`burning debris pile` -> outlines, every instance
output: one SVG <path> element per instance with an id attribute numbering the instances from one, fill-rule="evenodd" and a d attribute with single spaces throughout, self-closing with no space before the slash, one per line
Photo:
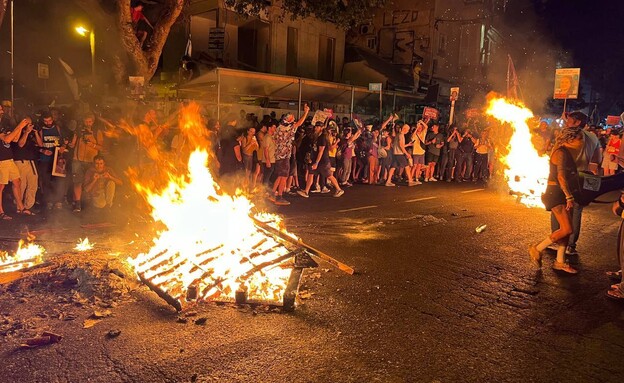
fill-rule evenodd
<path id="1" fill-rule="evenodd" d="M 157 191 L 145 186 L 140 180 L 135 181 L 136 189 L 144 195 L 151 209 L 151 215 L 154 222 L 162 227 L 153 240 L 153 245 L 149 251 L 128 259 L 141 281 L 179 311 L 188 304 L 201 301 L 225 301 L 243 303 L 260 303 L 293 308 L 302 268 L 316 265 L 308 253 L 339 263 L 318 251 L 302 244 L 300 240 L 282 228 L 280 218 L 274 215 L 253 213 L 254 204 L 238 190 L 234 195 L 228 195 L 214 179 L 209 169 L 209 154 L 199 137 L 188 136 L 188 142 L 197 148 L 189 156 L 187 164 L 180 164 L 174 168 L 169 166 L 168 183 L 164 189 Z M 196 128 L 201 120 L 197 108 L 185 108 L 180 115 L 180 131 L 194 133 L 204 130 Z M 145 184 L 155 184 L 152 180 L 146 180 Z M 354 271 L 347 266 L 340 264 L 346 269 Z"/>
<path id="2" fill-rule="evenodd" d="M 489 106 L 486 113 L 504 123 L 508 123 L 514 129 L 508 145 L 509 152 L 502 160 L 505 167 L 505 177 L 511 192 L 517 195 L 521 203 L 530 207 L 544 207 L 540 197 L 546 189 L 549 170 L 549 159 L 547 155 L 540 156 L 533 144 L 531 138 L 531 133 L 527 121 L 533 117 L 533 113 L 521 104 L 512 103 L 502 98 L 492 98 L 489 102 Z"/>
<path id="3" fill-rule="evenodd" d="M 148 201 L 153 208 L 152 215 L 155 221 L 162 223 L 165 227 L 154 240 L 154 245 L 149 251 L 128 260 L 142 281 L 177 310 L 182 310 L 188 303 L 209 300 L 245 303 L 264 303 L 293 309 L 302 268 L 316 265 L 305 252 L 327 258 L 324 254 L 301 243 L 298 239 L 281 228 L 279 217 L 267 214 L 252 216 L 252 203 L 243 195 L 231 196 L 223 193 L 213 179 L 206 165 L 208 156 L 205 151 L 194 151 L 189 160 L 189 172 L 186 176 L 172 177 L 168 187 L 160 193 L 148 193 Z"/>

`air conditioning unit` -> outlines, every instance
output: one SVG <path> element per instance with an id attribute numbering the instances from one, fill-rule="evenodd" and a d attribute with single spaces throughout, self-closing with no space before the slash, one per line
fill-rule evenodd
<path id="1" fill-rule="evenodd" d="M 370 24 L 362 24 L 364 25 L 360 25 L 359 32 L 363 35 L 367 35 L 373 33 L 374 33 L 374 27 Z"/>

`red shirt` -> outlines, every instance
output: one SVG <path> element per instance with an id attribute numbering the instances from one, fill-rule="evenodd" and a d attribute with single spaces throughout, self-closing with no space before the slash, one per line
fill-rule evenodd
<path id="1" fill-rule="evenodd" d="M 131 11 L 131 15 L 132 23 L 135 24 L 139 22 L 141 20 L 146 19 L 146 18 L 142 12 L 143 11 L 135 8 L 132 8 Z"/>

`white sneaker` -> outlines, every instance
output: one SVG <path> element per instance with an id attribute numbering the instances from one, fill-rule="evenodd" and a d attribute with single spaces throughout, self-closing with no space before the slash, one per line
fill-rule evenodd
<path id="1" fill-rule="evenodd" d="M 433 182 L 437 182 L 438 180 L 437 179 L 432 177 L 432 178 L 429 179 L 429 181 Z"/>
<path id="2" fill-rule="evenodd" d="M 329 193 L 330 191 L 330 189 L 325 186 L 321 189 L 321 193 L 324 194 Z"/>
<path id="3" fill-rule="evenodd" d="M 344 194 L 344 190 L 340 189 L 342 190 L 339 190 L 332 196 L 337 198 L 340 197 Z"/>
<path id="4" fill-rule="evenodd" d="M 426 178 L 425 177 L 424 182 L 428 182 L 429 180 L 430 179 Z"/>
<path id="5" fill-rule="evenodd" d="M 316 184 L 313 190 L 311 190 L 311 193 L 320 193 L 321 191 L 320 185 Z"/>
<path id="6" fill-rule="evenodd" d="M 416 185 L 422 185 L 422 182 L 421 182 L 417 180 L 413 182 L 415 186 Z"/>
<path id="7" fill-rule="evenodd" d="M 385 186 L 390 187 L 394 187 L 395 185 L 395 184 L 391 182 L 387 182 L 386 181 Z"/>

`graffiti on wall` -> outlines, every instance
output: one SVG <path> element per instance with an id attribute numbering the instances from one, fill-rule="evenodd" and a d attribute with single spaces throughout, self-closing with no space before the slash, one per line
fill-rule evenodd
<path id="1" fill-rule="evenodd" d="M 421 10 L 407 10 L 403 9 L 384 12 L 381 18 L 376 18 L 376 22 L 378 26 L 377 48 L 379 56 L 395 64 L 412 66 L 418 49 L 427 50 L 421 46 L 427 38 L 430 14 L 430 10 L 425 9 Z"/>
<path id="2" fill-rule="evenodd" d="M 390 12 L 384 12 L 383 17 L 382 25 L 385 27 L 402 25 L 411 24 L 415 23 L 418 19 L 419 11 L 415 10 L 395 10 Z"/>

